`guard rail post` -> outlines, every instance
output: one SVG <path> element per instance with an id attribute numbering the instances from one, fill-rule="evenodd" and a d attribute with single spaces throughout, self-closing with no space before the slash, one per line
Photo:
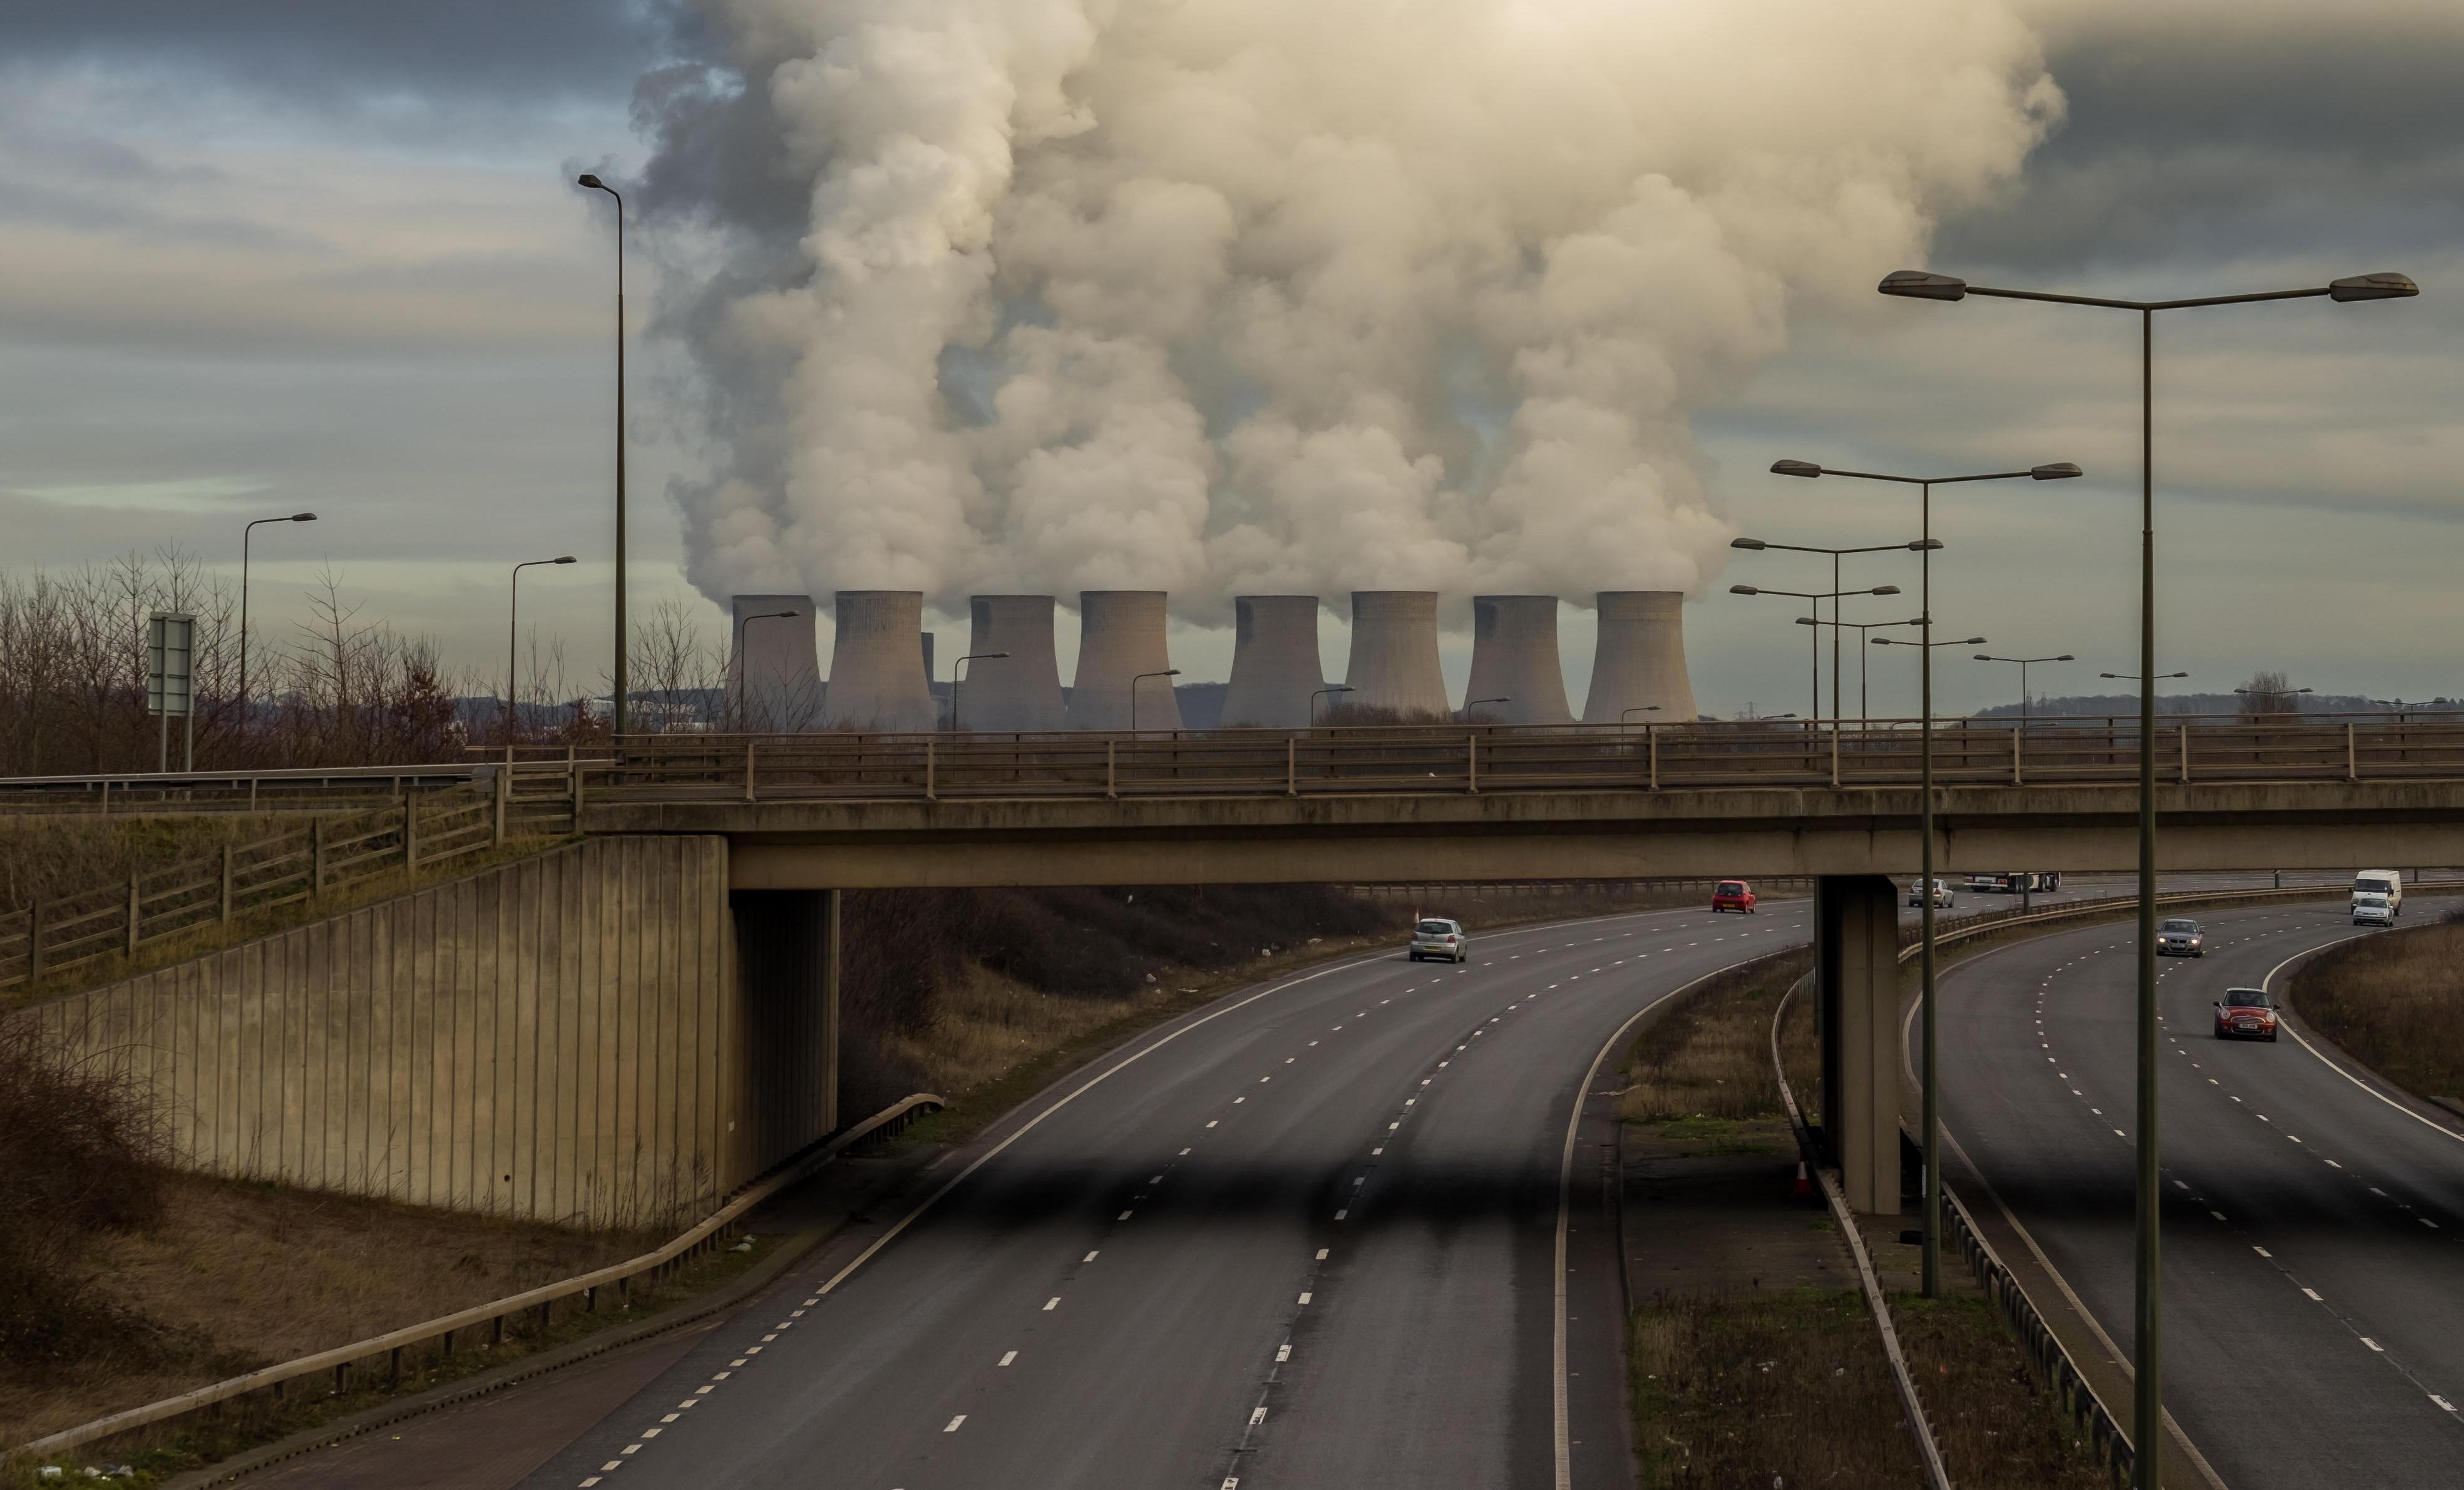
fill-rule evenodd
<path id="1" fill-rule="evenodd" d="M 139 874 L 132 868 L 128 881 L 125 913 L 125 937 L 124 948 L 126 955 L 133 958 L 137 953 L 141 921 Z"/>
<path id="2" fill-rule="evenodd" d="M 2178 727 L 2179 751 L 2180 756 L 2179 766 L 2180 783 L 2187 786 L 2191 780 L 2190 756 L 2189 736 L 2189 726 L 2185 724 Z"/>
<path id="3" fill-rule="evenodd" d="M 404 865 L 407 875 L 415 875 L 417 857 L 417 828 L 415 789 L 405 793 L 403 828 Z"/>
<path id="4" fill-rule="evenodd" d="M 1287 735 L 1287 797 L 1297 797 L 1296 752 L 1296 736 Z"/>
<path id="5" fill-rule="evenodd" d="M 936 800 L 935 782 L 935 742 L 929 738 L 924 743 L 924 798 L 929 800 Z"/>
<path id="6" fill-rule="evenodd" d="M 747 803 L 757 800 L 756 780 L 756 741 L 748 737 L 745 748 L 743 799 Z"/>
<path id="7" fill-rule="evenodd" d="M 320 815 L 311 820 L 311 895 L 321 893 L 326 878 L 326 856 L 324 827 L 325 820 Z M 500 798 L 498 843 L 502 841 L 501 825 L 502 822 Z"/>
<path id="8" fill-rule="evenodd" d="M 1116 800 L 1118 795 L 1117 786 L 1117 740 L 1107 740 L 1107 783 L 1106 796 L 1108 800 Z"/>
<path id="9" fill-rule="evenodd" d="M 39 897 L 31 903 L 29 914 L 29 967 L 26 985 L 30 989 L 38 980 L 42 971 L 43 901 Z"/>
<path id="10" fill-rule="evenodd" d="M 1659 744 L 1655 724 L 1646 723 L 1646 749 L 1648 759 L 1648 789 L 1656 790 L 1660 787 L 1659 769 Z"/>
<path id="11" fill-rule="evenodd" d="M 1479 794 L 1477 750 L 1478 737 L 1476 734 L 1467 736 L 1467 793 L 1474 795 Z"/>
<path id="12" fill-rule="evenodd" d="M 2022 761 L 2022 746 L 2020 730 L 2014 726 L 2012 733 L 2012 785 L 2016 786 L 2023 785 Z"/>
<path id="13" fill-rule="evenodd" d="M 221 847 L 219 885 L 219 920 L 227 923 L 231 919 L 233 905 L 233 849 L 227 841 Z"/>
<path id="14" fill-rule="evenodd" d="M 2358 782 L 2356 725 L 2349 720 L 2345 727 L 2346 765 L 2346 781 Z"/>
<path id="15" fill-rule="evenodd" d="M 493 844 L 500 847 L 505 843 L 507 811 L 510 794 L 512 767 L 511 760 L 512 749 L 509 745 L 505 763 L 496 772 L 493 799 L 494 816 Z"/>

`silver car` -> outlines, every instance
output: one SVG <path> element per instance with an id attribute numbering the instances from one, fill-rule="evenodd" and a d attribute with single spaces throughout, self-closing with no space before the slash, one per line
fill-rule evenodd
<path id="1" fill-rule="evenodd" d="M 1423 918 L 1417 923 L 1408 950 L 1409 959 L 1415 961 L 1435 957 L 1461 963 L 1468 958 L 1468 941 L 1458 922 L 1440 918 Z"/>
<path id="2" fill-rule="evenodd" d="M 2200 923 L 2189 918 L 2167 918 L 2159 925 L 2157 953 L 2163 955 L 2204 956 L 2204 933 Z"/>

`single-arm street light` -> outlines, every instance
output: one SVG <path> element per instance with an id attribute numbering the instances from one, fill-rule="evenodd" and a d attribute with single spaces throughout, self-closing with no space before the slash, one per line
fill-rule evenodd
<path id="1" fill-rule="evenodd" d="M 1618 721 L 1622 729 L 1633 713 L 1644 712 L 1660 712 L 1663 706 L 1656 704 L 1639 705 L 1621 709 Z"/>
<path id="2" fill-rule="evenodd" d="M 2133 311 L 2141 317 L 2143 500 L 2142 591 L 2138 1000 L 2138 1087 L 2136 1304 L 2134 1320 L 2135 1490 L 2154 1490 L 2158 1483 L 2162 1421 L 2159 1211 L 2161 1195 L 2156 968 L 2155 668 L 2152 471 L 2152 328 L 2156 312 L 2320 296 L 2344 302 L 2411 297 L 2419 293 L 2413 281 L 2400 274 L 2381 273 L 2340 278 L 2323 287 L 2154 301 L 1992 289 L 1945 274 L 1909 270 L 1887 274 L 1877 289 L 1886 296 L 1956 302 L 1971 296 Z"/>
<path id="3" fill-rule="evenodd" d="M 318 515 L 311 511 L 288 515 L 256 519 L 243 525 L 243 561 L 239 630 L 238 690 L 241 716 L 239 724 L 244 733 L 248 723 L 249 698 L 248 679 L 249 593 L 250 542 L 253 527 L 267 523 L 300 523 L 318 521 Z"/>
<path id="4" fill-rule="evenodd" d="M 2029 719 L 2030 700 L 2028 681 L 2028 669 L 2031 665 L 2052 662 L 2065 662 L 2077 660 L 2072 654 L 2029 658 L 2002 657 L 1980 653 L 1975 655 L 1975 660 L 1992 662 L 2016 663 L 2021 668 L 2022 699 L 2021 726 L 2023 730 Z"/>
<path id="5" fill-rule="evenodd" d="M 1922 644 L 1921 655 L 1921 883 L 1929 887 L 1934 875 L 1931 665 L 1930 604 L 1930 557 L 1936 546 L 1930 532 L 1930 496 L 1933 486 L 2018 479 L 2040 481 L 2079 477 L 2081 471 L 2075 463 L 2051 463 L 2021 470 L 1931 478 L 1830 468 L 1809 461 L 1781 459 L 1770 468 L 1773 473 L 1808 479 L 1836 476 L 1917 486 L 1920 491 L 1921 600 L 1918 619 Z M 1936 1052 L 1936 958 L 1934 903 L 1930 892 L 1921 896 L 1922 1092 L 1925 1184 L 1921 1275 L 1923 1296 L 1933 1299 L 1940 1296 L 1940 1235 L 1939 1098 Z"/>
<path id="6" fill-rule="evenodd" d="M 627 595 L 627 505 L 626 493 L 624 204 L 621 195 L 593 173 L 577 177 L 579 186 L 605 192 L 615 203 L 616 288 L 615 356 L 616 388 L 615 454 L 614 635 L 615 650 L 613 676 L 612 736 L 620 741 L 628 730 L 629 635 Z"/>
<path id="7" fill-rule="evenodd" d="M 957 733 L 959 729 L 960 687 L 961 679 L 958 670 L 973 660 L 1007 659 L 1011 654 L 1005 651 L 976 654 L 964 654 L 955 661 L 953 667 L 951 722 L 951 733 Z"/>
<path id="8" fill-rule="evenodd" d="M 803 616 L 803 612 L 791 609 L 778 612 L 757 613 L 746 616 L 737 633 L 738 654 L 737 660 L 737 698 L 746 734 L 756 733 L 753 683 L 749 664 L 752 651 L 750 630 L 753 624 L 764 620 L 795 620 Z M 781 681 L 783 690 L 785 675 L 782 671 Z M 783 716 L 778 723 L 784 724 Z"/>
<path id="9" fill-rule="evenodd" d="M 1137 687 L 1140 682 L 1152 678 L 1168 678 L 1179 675 L 1179 669 L 1175 668 L 1133 675 L 1131 685 L 1132 732 L 1133 735 L 1138 733 L 1137 716 L 1138 701 Z"/>
<path id="10" fill-rule="evenodd" d="M 1463 717 L 1467 723 L 1473 711 L 1481 705 L 1511 703 L 1512 699 L 1508 695 L 1476 699 L 1467 699 L 1461 712 Z"/>
<path id="11" fill-rule="evenodd" d="M 517 562 L 512 569 L 509 589 L 509 666 L 504 730 L 506 743 L 512 744 L 517 707 L 518 681 L 517 642 L 518 577 L 524 568 L 547 565 L 570 565 L 578 560 L 568 554 L 548 559 Z"/>
<path id="12" fill-rule="evenodd" d="M 1351 686 L 1331 686 L 1312 692 L 1309 699 L 1309 725 L 1314 728 L 1317 716 L 1317 700 L 1330 695 L 1348 693 L 1354 690 Z"/>
<path id="13" fill-rule="evenodd" d="M 1837 601 L 1843 596 L 1887 596 L 1901 593 L 1897 585 L 1885 585 L 1853 591 L 1815 592 L 1800 592 L 1764 588 L 1748 585 L 1730 585 L 1730 593 L 1742 596 L 1766 595 L 1807 599 L 1815 603 L 1818 617 L 1820 600 L 1832 600 L 1836 611 Z M 1818 629 L 1813 635 L 1812 663 L 1812 710 L 1807 717 L 1817 720 L 1821 717 L 1819 677 L 1819 645 L 1820 633 Z"/>

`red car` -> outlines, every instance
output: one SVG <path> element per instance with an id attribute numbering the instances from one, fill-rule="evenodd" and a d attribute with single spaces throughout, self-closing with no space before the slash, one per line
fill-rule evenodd
<path id="1" fill-rule="evenodd" d="M 2258 1039 L 2273 1042 L 2277 1039 L 2277 1009 L 2267 991 L 2256 989 L 2231 989 L 2215 1004 L 2215 1039 Z"/>
<path id="2" fill-rule="evenodd" d="M 1717 883 L 1712 896 L 1711 909 L 1714 913 L 1730 910 L 1746 913 L 1754 913 L 1757 907 L 1757 897 L 1748 883 L 1741 880 L 1724 880 Z"/>

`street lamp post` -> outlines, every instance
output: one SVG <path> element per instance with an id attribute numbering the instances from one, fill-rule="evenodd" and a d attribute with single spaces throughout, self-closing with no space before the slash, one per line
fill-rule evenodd
<path id="1" fill-rule="evenodd" d="M 1137 721 L 1138 699 L 1137 685 L 1148 678 L 1167 678 L 1179 675 L 1179 669 L 1175 668 L 1137 674 L 1133 677 L 1130 690 L 1131 698 L 1132 731 L 1133 736 L 1139 733 Z"/>
<path id="2" fill-rule="evenodd" d="M 1730 548 L 1756 552 L 1780 551 L 1829 555 L 1834 562 L 1834 596 L 1841 592 L 1841 555 L 1904 551 L 1923 552 L 1923 544 L 1916 542 L 1839 548 L 1785 544 L 1749 537 L 1731 539 Z M 1832 715 L 1836 731 L 1840 715 L 1841 674 L 1838 631 L 1834 629 L 1834 680 Z M 1832 604 L 1833 624 L 1836 627 L 1841 611 L 1837 598 Z M 1820 625 L 1820 609 L 1815 606 L 1815 623 Z"/>
<path id="3" fill-rule="evenodd" d="M 1743 596 L 1766 595 L 1807 599 L 1815 603 L 1818 617 L 1820 600 L 1832 600 L 1836 613 L 1839 598 L 1848 595 L 1888 596 L 1901 593 L 1897 585 L 1886 585 L 1854 591 L 1800 592 L 1763 588 L 1749 585 L 1731 585 L 1730 593 Z M 1819 679 L 1819 627 L 1813 634 L 1812 664 L 1812 709 L 1808 718 L 1818 721 L 1821 717 Z M 1835 706 L 1837 701 L 1837 666 L 1835 661 Z M 1835 707 L 1835 738 L 1837 725 Z"/>
<path id="4" fill-rule="evenodd" d="M 960 684 L 959 668 L 973 660 L 1007 659 L 1011 654 L 1005 651 L 977 654 L 965 654 L 957 659 L 953 664 L 951 728 L 952 734 L 959 731 Z"/>
<path id="5" fill-rule="evenodd" d="M 1312 692 L 1309 698 L 1309 724 L 1313 728 L 1316 722 L 1317 700 L 1328 695 L 1348 693 L 1354 690 L 1351 686 L 1331 686 Z"/>
<path id="6" fill-rule="evenodd" d="M 1936 958 L 1934 905 L 1930 887 L 1934 873 L 1934 822 L 1932 737 L 1930 601 L 1930 555 L 1938 545 L 1930 535 L 1930 496 L 1932 486 L 2023 478 L 2041 481 L 2078 477 L 2079 467 L 2067 463 L 2041 465 L 2026 470 L 1933 478 L 1848 471 L 1799 460 L 1782 459 L 1771 468 L 1773 473 L 1805 478 L 1830 475 L 1918 486 L 1921 493 L 1921 601 L 1918 621 L 1922 641 L 1922 645 L 1920 744 L 1921 767 L 1921 878 L 1927 891 L 1921 896 L 1921 997 L 1923 1039 L 1922 1089 L 1925 1185 L 1921 1275 L 1924 1297 L 1940 1297 L 1939 1092 L 1936 1078 Z"/>
<path id="7" fill-rule="evenodd" d="M 2134 1332 L 2135 1445 L 2133 1482 L 2137 1490 L 2156 1490 L 2162 1424 L 2159 1209 L 2161 1198 L 2156 981 L 2156 830 L 2154 786 L 2154 557 L 2152 486 L 2152 327 L 2157 311 L 2314 297 L 2348 302 L 2415 296 L 2418 287 L 2403 274 L 2378 273 L 2337 279 L 2325 287 L 2153 301 L 1994 289 L 1969 284 L 1954 276 L 1912 270 L 1893 272 L 1877 286 L 1881 295 L 1954 302 L 1972 296 L 2134 311 L 2141 317 L 2143 503 L 2141 663 L 2143 685 L 2141 714 L 2139 846 L 2137 1246 Z"/>
<path id="8" fill-rule="evenodd" d="M 1663 707 L 1655 703 L 1622 709 L 1619 714 L 1619 723 L 1622 728 L 1633 713 L 1643 712 L 1660 712 Z"/>
<path id="9" fill-rule="evenodd" d="M 2029 719 L 2030 700 L 2027 669 L 2031 665 L 2051 662 L 2065 662 L 2077 660 L 2072 654 L 2029 658 L 2003 657 L 1977 653 L 1974 660 L 2018 664 L 2021 669 L 2022 698 L 2021 727 L 2023 732 Z"/>
<path id="10" fill-rule="evenodd" d="M 548 559 L 517 562 L 512 569 L 509 589 L 509 667 L 504 731 L 506 743 L 512 743 L 517 708 L 518 682 L 517 641 L 518 576 L 524 568 L 547 565 L 569 565 L 578 560 L 568 554 Z"/>
<path id="11" fill-rule="evenodd" d="M 1467 699 L 1461 712 L 1464 720 L 1468 722 L 1473 710 L 1481 705 L 1508 703 L 1512 701 L 1511 696 L 1499 696 L 1490 698 Z"/>
<path id="12" fill-rule="evenodd" d="M 249 706 L 248 670 L 248 646 L 249 625 L 248 615 L 250 545 L 253 527 L 266 523 L 311 522 L 318 520 L 316 513 L 305 512 L 288 515 L 255 519 L 243 526 L 243 562 L 239 633 L 238 691 L 241 713 L 240 726 L 245 732 Z"/>
<path id="13" fill-rule="evenodd" d="M 1819 627 L 1824 626 L 1858 629 L 1860 634 L 1860 731 L 1868 727 L 1870 722 L 1867 655 L 1862 649 L 1866 635 L 1871 630 L 1921 625 L 1921 622 L 1915 619 L 1880 623 L 1848 623 L 1837 620 L 1825 622 L 1814 617 L 1799 617 L 1796 624 Z"/>
<path id="14" fill-rule="evenodd" d="M 576 179 L 579 186 L 606 192 L 614 201 L 616 217 L 616 310 L 615 332 L 616 410 L 615 442 L 614 656 L 611 736 L 620 741 L 628 729 L 629 638 L 627 594 L 627 534 L 625 381 L 624 203 L 620 194 L 594 174 L 584 173 Z"/>

